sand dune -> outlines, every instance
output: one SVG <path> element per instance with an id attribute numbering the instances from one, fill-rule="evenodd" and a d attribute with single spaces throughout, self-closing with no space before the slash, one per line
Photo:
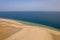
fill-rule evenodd
<path id="1" fill-rule="evenodd" d="M 0 18 L 0 40 L 60 40 L 60 31 L 54 30 L 55 29 L 46 28 L 39 26 L 34 26 L 22 23 L 23 22 L 15 21 L 13 20 Z"/>

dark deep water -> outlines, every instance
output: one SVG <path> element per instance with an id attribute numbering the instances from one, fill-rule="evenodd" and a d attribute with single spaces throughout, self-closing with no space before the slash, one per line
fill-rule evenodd
<path id="1" fill-rule="evenodd" d="M 60 29 L 60 12 L 0 12 L 0 18 L 8 18 L 20 20 L 27 21 L 35 23 L 43 24 L 49 26 L 59 29 Z"/>

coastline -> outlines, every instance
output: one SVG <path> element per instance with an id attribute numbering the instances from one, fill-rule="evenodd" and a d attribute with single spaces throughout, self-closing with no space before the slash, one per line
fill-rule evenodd
<path id="1" fill-rule="evenodd" d="M 37 26 L 40 27 L 38 26 L 42 27 L 52 29 L 58 31 L 60 31 L 60 30 L 50 26 L 40 24 L 31 22 L 24 21 L 20 20 L 21 21 L 17 20 L 15 21 L 17 21 L 27 25 Z"/>

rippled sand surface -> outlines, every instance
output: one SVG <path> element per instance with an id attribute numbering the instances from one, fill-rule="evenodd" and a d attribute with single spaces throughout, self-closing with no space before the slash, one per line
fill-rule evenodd
<path id="1" fill-rule="evenodd" d="M 38 26 L 34 26 L 30 25 L 20 22 L 8 19 L 6 19 L 0 18 L 0 40 L 60 40 L 60 29 L 59 31 L 52 29 L 42 27 Z"/>

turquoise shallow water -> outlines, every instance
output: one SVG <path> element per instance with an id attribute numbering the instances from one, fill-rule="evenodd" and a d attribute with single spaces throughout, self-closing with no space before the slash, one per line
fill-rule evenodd
<path id="1" fill-rule="evenodd" d="M 39 24 L 31 22 L 23 21 L 19 20 L 21 21 L 17 20 L 18 21 L 25 24 L 35 26 L 36 26 L 40 27 L 38 26 L 42 27 L 51 29 L 55 30 L 60 31 L 60 30 L 50 26 Z"/>

